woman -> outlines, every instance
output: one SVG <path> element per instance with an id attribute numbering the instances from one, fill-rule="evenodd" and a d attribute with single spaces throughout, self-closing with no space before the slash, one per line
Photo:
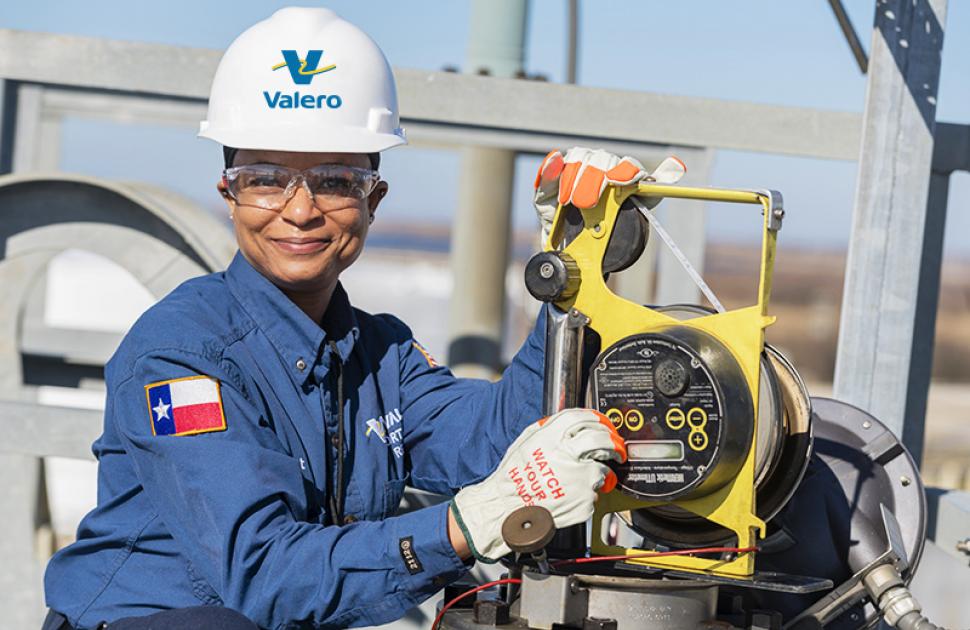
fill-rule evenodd
<path id="1" fill-rule="evenodd" d="M 398 617 L 465 572 L 472 558 L 492 563 L 509 551 L 499 533 L 502 519 L 525 502 L 547 506 L 559 527 L 586 520 L 609 471 L 602 461 L 624 457 L 622 443 L 607 422 L 591 411 L 569 410 L 539 423 L 543 353 L 541 334 L 534 331 L 498 383 L 456 379 L 421 347 L 405 324 L 391 315 L 372 315 L 353 308 L 338 276 L 360 256 L 369 226 L 389 185 L 378 176 L 379 152 L 404 143 L 391 71 L 379 48 L 364 33 L 325 9 L 287 8 L 247 30 L 227 49 L 214 78 L 208 116 L 199 133 L 225 146 L 226 167 L 218 186 L 234 223 L 239 252 L 227 270 L 184 283 L 140 317 L 106 367 L 107 400 L 104 431 L 93 447 L 99 462 L 98 506 L 81 522 L 76 542 L 51 559 L 45 580 L 49 613 L 45 628 L 160 628 L 341 627 L 384 623 Z M 394 517 L 405 485 L 456 496 L 451 502 Z M 541 463 L 550 474 L 546 486 L 537 492 L 518 483 L 514 472 Z"/>

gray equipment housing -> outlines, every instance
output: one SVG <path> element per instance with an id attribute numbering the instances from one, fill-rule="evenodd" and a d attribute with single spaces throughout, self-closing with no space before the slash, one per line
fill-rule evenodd
<path id="1" fill-rule="evenodd" d="M 771 522 L 756 563 L 757 576 L 776 574 L 806 575 L 830 580 L 825 591 L 804 592 L 809 588 L 781 590 L 764 581 L 710 580 L 705 576 L 677 577 L 666 571 L 636 574 L 618 564 L 599 563 L 595 574 L 572 571 L 549 575 L 525 569 L 520 597 L 510 605 L 508 628 L 565 628 L 631 630 L 635 628 L 787 630 L 868 628 L 893 614 L 886 606 L 895 603 L 902 613 L 925 624 L 907 623 L 901 614 L 891 619 L 901 627 L 936 628 L 919 616 L 919 607 L 905 589 L 920 559 L 926 534 L 926 497 L 912 456 L 882 423 L 856 407 L 827 398 L 812 398 L 815 449 L 805 476 L 788 503 Z M 468 609 L 447 612 L 441 627 L 474 630 L 493 627 Z M 893 601 L 886 599 L 891 586 L 899 588 Z M 879 610 L 873 602 L 886 603 Z"/>

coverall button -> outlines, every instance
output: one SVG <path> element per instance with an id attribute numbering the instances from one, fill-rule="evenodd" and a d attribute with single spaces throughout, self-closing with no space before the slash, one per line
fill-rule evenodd
<path id="1" fill-rule="evenodd" d="M 351 524 L 356 522 L 357 520 L 356 516 L 350 515 L 346 515 L 344 518 L 344 524 Z"/>
<path id="2" fill-rule="evenodd" d="M 330 439 L 331 444 L 334 448 L 338 448 L 340 447 L 340 443 L 339 436 L 337 435 L 332 435 Z"/>
<path id="3" fill-rule="evenodd" d="M 301 372 L 305 370 L 307 366 L 306 362 L 301 358 L 299 358 L 296 362 L 295 366 Z"/>

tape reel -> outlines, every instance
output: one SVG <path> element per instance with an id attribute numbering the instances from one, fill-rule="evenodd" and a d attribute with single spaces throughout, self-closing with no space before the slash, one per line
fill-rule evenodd
<path id="1" fill-rule="evenodd" d="M 756 515 L 765 522 L 775 517 L 788 502 L 804 476 L 812 451 L 811 401 L 806 385 L 789 360 L 776 348 L 766 342 L 761 364 L 758 422 L 755 431 L 757 436 L 755 458 Z M 685 548 L 728 544 L 734 536 L 732 532 L 675 505 L 667 505 L 617 513 L 629 527 L 652 543 L 677 548 Z M 710 314 L 713 310 L 697 305 L 675 305 L 656 309 L 682 320 Z"/>

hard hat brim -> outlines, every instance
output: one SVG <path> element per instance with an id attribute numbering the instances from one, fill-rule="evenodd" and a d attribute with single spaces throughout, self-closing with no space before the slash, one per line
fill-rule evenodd
<path id="1" fill-rule="evenodd" d="M 304 128 L 291 126 L 270 126 L 243 131 L 211 127 L 203 120 L 198 136 L 213 140 L 225 146 L 230 146 L 238 149 L 338 153 L 370 153 L 379 152 L 408 143 L 403 129 L 399 128 L 396 133 L 376 133 L 366 128 L 348 127 L 329 129 L 325 135 L 307 133 Z"/>

